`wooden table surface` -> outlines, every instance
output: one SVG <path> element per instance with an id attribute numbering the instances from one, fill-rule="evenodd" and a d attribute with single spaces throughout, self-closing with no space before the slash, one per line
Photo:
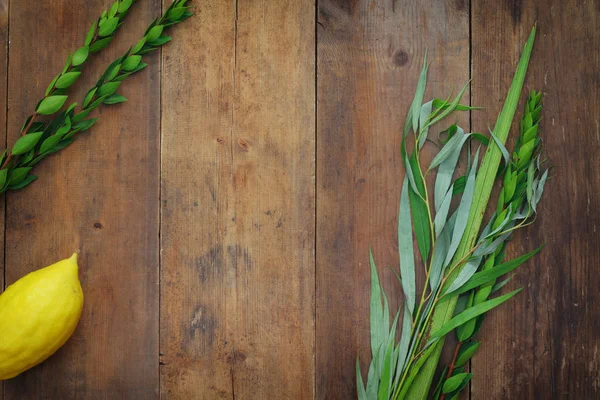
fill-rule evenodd
<path id="1" fill-rule="evenodd" d="M 412 97 L 425 48 L 433 61 L 426 98 L 443 97 L 473 79 L 467 101 L 486 109 L 457 117 L 464 129 L 485 132 L 496 120 L 527 34 L 537 20 L 538 33 L 525 87 L 545 92 L 542 131 L 546 154 L 555 167 L 535 225 L 517 234 L 508 249 L 511 257 L 547 243 L 541 255 L 526 264 L 508 286 L 526 288 L 520 295 L 489 315 L 480 334 L 484 344 L 470 365 L 474 375 L 470 389 L 472 399 L 595 399 L 600 397 L 600 239 L 600 173 L 600 3 L 596 0 L 444 0 L 407 1 L 399 0 L 194 0 L 196 16 L 170 32 L 175 40 L 147 58 L 150 67 L 121 86 L 129 102 L 98 111 L 100 121 L 72 145 L 35 168 L 39 179 L 26 189 L 8 194 L 2 204 L 4 285 L 79 248 L 82 282 L 86 298 L 83 316 L 72 339 L 47 362 L 3 384 L 3 400 L 28 399 L 350 399 L 355 396 L 355 359 L 360 350 L 364 366 L 368 357 L 369 245 L 379 261 L 383 283 L 395 310 L 399 304 L 399 285 L 387 265 L 397 267 L 396 220 L 403 170 L 399 155 L 399 133 Z M 0 124 L 9 144 L 14 143 L 22 123 L 63 63 L 68 51 L 80 46 L 90 24 L 108 4 L 108 0 L 0 0 L 0 110 Z M 76 87 L 80 95 L 107 64 L 142 35 L 145 27 L 162 12 L 160 0 L 139 0 L 112 45 L 95 58 Z"/>

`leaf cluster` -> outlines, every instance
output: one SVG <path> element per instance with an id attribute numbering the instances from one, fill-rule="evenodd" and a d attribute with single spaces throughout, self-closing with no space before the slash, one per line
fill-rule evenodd
<path id="1" fill-rule="evenodd" d="M 89 59 L 90 54 L 101 51 L 110 43 L 135 0 L 116 0 L 109 9 L 104 11 L 88 31 L 84 45 L 69 55 L 61 73 L 54 78 L 46 90 L 45 95 L 37 104 L 35 112 L 27 118 L 21 130 L 21 135 L 8 153 L 6 149 L 0 156 L 0 193 L 10 190 L 23 188 L 38 178 L 30 172 L 36 164 L 49 155 L 58 152 L 72 143 L 78 133 L 88 130 L 96 123 L 97 118 L 87 118 L 92 111 L 102 105 L 112 105 L 126 101 L 125 97 L 117 93 L 122 82 L 129 76 L 144 69 L 147 65 L 142 59 L 143 55 L 155 50 L 172 39 L 165 34 L 166 29 L 184 21 L 192 15 L 187 4 L 188 0 L 175 0 L 159 19 L 154 20 L 137 43 L 109 65 L 93 87 L 86 94 L 79 109 L 77 103 L 72 103 L 65 110 L 60 111 L 68 100 L 68 90 L 77 80 L 81 74 L 83 66 Z M 55 115 L 49 122 L 39 122 L 35 119 L 40 115 Z"/>

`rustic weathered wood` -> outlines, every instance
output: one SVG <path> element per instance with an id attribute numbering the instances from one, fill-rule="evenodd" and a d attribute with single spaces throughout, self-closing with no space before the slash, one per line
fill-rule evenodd
<path id="1" fill-rule="evenodd" d="M 248 1 L 226 2 L 202 1 L 196 2 L 197 15 L 186 24 L 177 40 L 164 52 L 161 245 L 161 393 L 166 398 L 292 398 L 311 398 L 314 388 L 314 239 L 315 77 L 314 2 L 309 0 L 296 2 Z"/>
<path id="2" fill-rule="evenodd" d="M 6 120 L 7 112 L 6 103 L 7 95 L 6 84 L 8 76 L 8 12 L 8 0 L 0 0 L 0 82 L 2 82 L 0 86 L 0 143 L 5 144 L 6 138 Z M 0 202 L 0 281 L 0 294 L 4 289 L 4 218 L 5 202 L 3 198 Z M 4 384 L 0 380 L 0 400 L 4 399 Z"/>
<path id="3" fill-rule="evenodd" d="M 119 89 L 130 102 L 99 111 L 100 121 L 68 148 L 44 161 L 36 170 L 39 179 L 24 190 L 7 194 L 6 284 L 11 283 L 31 271 L 68 256 L 75 250 L 80 249 L 80 275 L 85 295 L 84 311 L 76 332 L 66 345 L 45 363 L 5 383 L 5 399 L 139 398 L 150 399 L 158 396 L 158 256 L 160 92 L 159 81 L 159 57 L 151 55 L 148 70 L 132 78 Z M 8 135 L 10 144 L 16 140 L 23 120 L 34 108 L 54 74 L 61 69 L 69 49 L 76 49 L 82 42 L 91 23 L 109 3 L 99 0 L 73 3 L 60 0 L 49 0 L 41 2 L 21 2 L 10 8 L 10 42 Z M 160 2 L 143 0 L 133 7 L 133 13 L 117 36 L 114 44 L 95 59 L 78 86 L 80 93 L 94 81 L 109 62 L 138 40 L 146 26 L 160 13 Z M 80 102 L 81 95 L 72 98 Z"/>
<path id="4" fill-rule="evenodd" d="M 600 397 L 598 353 L 600 349 L 600 321 L 593 316 L 600 307 L 598 266 L 600 262 L 600 243 L 598 237 L 600 200 L 597 194 L 600 183 L 598 174 L 600 143 L 598 134 L 600 117 L 600 61 L 597 50 L 600 46 L 600 11 L 595 1 L 563 1 L 539 2 L 530 0 L 521 2 L 474 1 L 472 7 L 473 103 L 488 107 L 482 112 L 473 114 L 473 128 L 481 130 L 494 121 L 509 84 L 522 47 L 534 22 L 538 21 L 538 33 L 525 86 L 529 89 L 541 90 L 545 93 L 541 136 L 550 164 L 557 166 L 552 173 L 536 224 L 518 233 L 508 248 L 511 257 L 521 254 L 543 243 L 548 244 L 539 256 L 527 263 L 513 280 L 511 287 L 524 287 L 524 292 L 487 317 L 481 335 L 483 344 L 472 365 L 475 372 L 472 385 L 473 398 L 549 399 L 554 398 L 592 399 Z"/>
<path id="5" fill-rule="evenodd" d="M 316 397 L 320 399 L 355 397 L 355 362 L 358 350 L 365 374 L 370 356 L 369 337 L 369 306 L 370 286 L 368 253 L 371 246 L 393 309 L 398 308 L 399 286 L 393 273 L 386 266 L 397 268 L 397 216 L 403 170 L 399 154 L 400 129 L 413 96 L 425 50 L 429 48 L 429 59 L 433 61 L 430 71 L 429 85 L 436 90 L 427 90 L 427 101 L 432 95 L 445 96 L 453 89 L 458 90 L 469 78 L 469 22 L 467 1 L 417 2 L 332 1 L 319 1 L 318 32 L 317 225 L 316 370 Z M 468 114 L 459 117 L 459 124 L 468 129 Z"/>

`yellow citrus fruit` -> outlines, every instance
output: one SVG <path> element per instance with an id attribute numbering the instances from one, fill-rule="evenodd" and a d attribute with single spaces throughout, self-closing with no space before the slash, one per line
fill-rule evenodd
<path id="1" fill-rule="evenodd" d="M 83 303 L 83 293 L 78 276 L 77 253 L 69 258 L 29 274 L 8 287 L 0 297 L 0 380 L 9 379 L 44 361 L 63 345 L 73 333 L 81 315 Z"/>

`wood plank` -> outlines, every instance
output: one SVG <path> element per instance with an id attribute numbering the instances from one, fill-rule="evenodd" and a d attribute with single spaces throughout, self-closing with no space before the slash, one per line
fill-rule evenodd
<path id="1" fill-rule="evenodd" d="M 318 45 L 317 254 L 316 339 L 316 398 L 355 398 L 355 366 L 357 351 L 361 354 L 361 364 L 366 374 L 370 356 L 369 337 L 369 307 L 370 285 L 368 254 L 371 245 L 383 284 L 394 310 L 398 307 L 400 288 L 394 275 L 386 266 L 398 267 L 397 220 L 400 189 L 404 173 L 399 154 L 400 130 L 413 96 L 425 49 L 429 49 L 431 65 L 426 101 L 433 96 L 444 97 L 469 80 L 469 12 L 467 1 L 422 2 L 396 1 L 349 1 L 326 0 L 319 2 Z M 458 118 L 459 125 L 469 129 L 468 113 Z M 426 156 L 432 155 L 429 147 Z"/>
<path id="2" fill-rule="evenodd" d="M 96 114 L 102 118 L 91 130 L 81 135 L 73 145 L 44 161 L 34 171 L 40 178 L 26 189 L 7 195 L 6 279 L 8 284 L 33 270 L 68 256 L 76 249 L 81 249 L 80 272 L 85 298 L 83 315 L 76 332 L 66 345 L 45 363 L 5 383 L 5 399 L 130 398 L 152 399 L 158 396 L 158 317 L 159 113 L 160 109 L 159 56 L 148 56 L 149 68 L 126 82 L 120 90 L 129 100 L 126 104 L 102 109 Z M 109 3 L 103 0 L 68 2 L 61 0 L 47 0 L 40 2 L 21 2 L 10 10 L 9 123 L 9 142 L 15 142 L 24 119 L 31 111 L 54 75 L 62 66 L 68 50 L 80 46 L 91 23 Z M 160 14 L 161 4 L 153 0 L 136 4 L 114 43 L 92 62 L 95 66 L 86 71 L 76 91 L 80 94 L 95 81 L 109 62 L 138 40 L 151 20 Z M 80 102 L 81 95 L 72 98 Z"/>
<path id="3" fill-rule="evenodd" d="M 7 91 L 6 84 L 8 77 L 8 22 L 9 0 L 0 0 L 0 81 L 4 83 L 0 87 L 0 142 L 4 146 L 6 142 L 6 125 L 7 107 L 6 103 L 7 97 Z M 5 197 L 0 200 L 0 281 L 0 294 L 4 289 L 4 237 Z M 0 400 L 4 400 L 4 382 L 0 380 Z"/>
<path id="4" fill-rule="evenodd" d="M 200 1 L 195 7 L 200 10 L 187 27 L 186 36 L 165 52 L 163 79 L 163 122 L 161 260 L 161 393 L 166 398 L 311 398 L 314 388 L 314 222 L 315 94 L 314 33 L 315 13 L 313 1 L 283 2 L 239 0 L 235 2 Z"/>
<path id="5" fill-rule="evenodd" d="M 474 375 L 472 385 L 473 398 L 505 398 L 524 399 L 565 398 L 590 399 L 600 397 L 597 354 L 600 349 L 600 321 L 591 315 L 600 307 L 599 280 L 596 268 L 600 263 L 600 243 L 598 236 L 600 200 L 597 195 L 600 178 L 595 172 L 599 166 L 600 137 L 598 131 L 600 91 L 600 59 L 597 51 L 589 50 L 600 48 L 600 14 L 597 1 L 552 1 L 542 4 L 532 0 L 518 2 L 473 1 L 473 103 L 488 107 L 482 112 L 473 114 L 474 129 L 483 129 L 495 120 L 508 87 L 522 47 L 534 22 L 538 21 L 538 32 L 525 88 L 543 90 L 545 97 L 541 127 L 545 150 L 554 168 L 535 224 L 518 233 L 508 248 L 511 256 L 519 255 L 543 243 L 547 244 L 542 253 L 523 267 L 511 284 L 511 288 L 524 287 L 524 291 L 487 318 L 481 333 L 483 344 L 473 362 Z"/>

